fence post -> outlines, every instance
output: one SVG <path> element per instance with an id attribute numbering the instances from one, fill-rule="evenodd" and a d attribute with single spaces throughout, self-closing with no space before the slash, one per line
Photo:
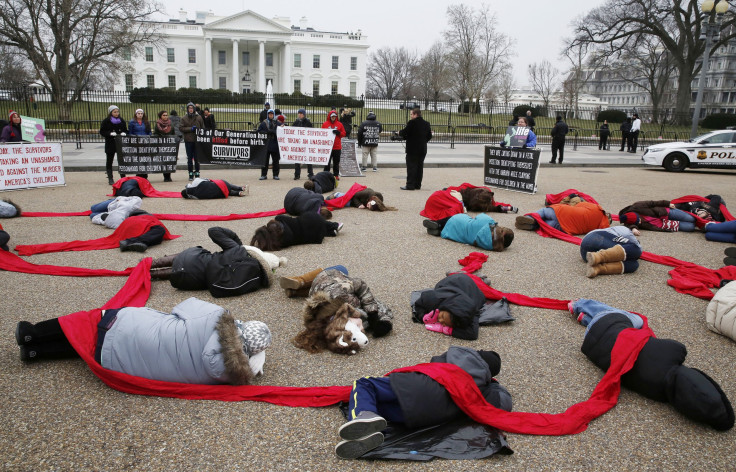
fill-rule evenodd
<path id="1" fill-rule="evenodd" d="M 81 136 L 80 128 L 79 126 L 79 122 L 74 122 L 76 138 L 76 149 L 82 149 Z"/>
<path id="2" fill-rule="evenodd" d="M 575 129 L 574 134 L 574 143 L 573 150 L 577 150 L 578 142 L 578 131 L 579 130 Z"/>
<path id="3" fill-rule="evenodd" d="M 451 149 L 454 149 L 455 131 L 455 127 L 453 125 L 451 128 L 451 134 L 450 139 Z"/>
<path id="4" fill-rule="evenodd" d="M 453 106 L 453 100 L 451 99 L 449 103 L 448 124 L 447 122 L 448 129 L 451 125 L 451 121 Z"/>

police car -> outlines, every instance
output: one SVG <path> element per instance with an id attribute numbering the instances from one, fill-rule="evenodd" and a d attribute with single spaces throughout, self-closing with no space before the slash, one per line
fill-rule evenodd
<path id="1" fill-rule="evenodd" d="M 643 156 L 644 164 L 662 166 L 668 171 L 681 172 L 688 167 L 695 168 L 736 168 L 736 130 L 718 130 L 697 137 L 687 142 L 676 142 L 657 144 L 648 147 Z"/>

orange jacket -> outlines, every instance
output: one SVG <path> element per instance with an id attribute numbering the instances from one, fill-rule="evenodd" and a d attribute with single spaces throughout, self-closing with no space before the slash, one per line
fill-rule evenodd
<path id="1" fill-rule="evenodd" d="M 581 202 L 574 206 L 562 204 L 555 204 L 550 206 L 554 211 L 562 230 L 569 234 L 574 235 L 585 234 L 595 229 L 601 229 L 610 227 L 610 223 L 604 210 L 598 204 L 589 202 Z"/>

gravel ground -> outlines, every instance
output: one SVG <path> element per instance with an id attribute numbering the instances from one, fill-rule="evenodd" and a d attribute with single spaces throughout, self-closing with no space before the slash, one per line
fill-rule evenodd
<path id="1" fill-rule="evenodd" d="M 5 294 L 0 300 L 0 392 L 3 398 L 0 434 L 0 470 L 291 470 L 316 471 L 346 467 L 332 453 L 342 418 L 337 408 L 294 409 L 253 402 L 196 401 L 129 395 L 106 387 L 79 359 L 23 365 L 12 333 L 18 320 L 37 321 L 100 306 L 123 285 L 123 278 L 73 278 L 2 272 L 0 279 Z M 603 374 L 579 352 L 584 330 L 567 312 L 512 306 L 516 321 L 499 327 L 482 327 L 478 341 L 462 341 L 432 333 L 410 321 L 409 292 L 432 286 L 474 248 L 427 235 L 418 214 L 432 190 L 465 182 L 482 184 L 481 168 L 426 169 L 423 191 L 403 192 L 403 169 L 387 168 L 358 181 L 383 192 L 387 203 L 400 211 L 377 213 L 348 208 L 334 214 L 346 226 L 337 238 L 327 238 L 322 246 L 296 246 L 280 252 L 290 260 L 276 275 L 297 274 L 340 263 L 368 282 L 376 297 L 394 309 L 394 332 L 352 357 L 327 353 L 309 355 L 289 343 L 300 328 L 302 299 L 287 299 L 278 286 L 232 299 L 212 300 L 207 292 L 182 293 L 165 282 L 155 282 L 148 306 L 165 311 L 191 295 L 223 304 L 243 320 L 258 319 L 269 324 L 274 336 L 260 385 L 346 385 L 361 375 L 380 375 L 397 367 L 424 362 L 455 344 L 498 351 L 504 363 L 498 379 L 512 392 L 515 411 L 559 412 L 587 397 Z M 623 390 L 618 406 L 576 436 L 540 437 L 510 434 L 508 440 L 516 454 L 460 463 L 436 461 L 427 464 L 355 461 L 348 466 L 357 470 L 483 470 L 490 466 L 508 470 L 734 470 L 736 432 L 719 433 L 685 419 L 670 407 Z M 490 253 L 483 270 L 498 290 L 562 299 L 586 297 L 647 315 L 658 337 L 681 340 L 689 348 L 688 365 L 701 368 L 718 381 L 731 399 L 736 399 L 736 350 L 732 341 L 707 330 L 704 317 L 707 301 L 678 293 L 666 285 L 668 267 L 643 262 L 637 273 L 588 279 L 577 246 L 517 229 L 514 243 L 504 253 Z M 635 200 L 668 199 L 687 194 L 720 193 L 728 203 L 736 202 L 733 172 L 688 171 L 678 175 L 646 168 L 581 168 L 562 166 L 542 169 L 536 196 L 498 190 L 495 198 L 518 206 L 523 214 L 542 207 L 545 194 L 575 188 L 595 196 L 604 208 L 614 212 Z M 281 181 L 257 181 L 258 170 L 207 171 L 205 176 L 250 184 L 250 196 L 219 201 L 145 200 L 143 208 L 153 213 L 227 214 L 280 209 L 284 193 L 296 184 L 286 170 Z M 7 194 L 27 211 L 80 211 L 105 198 L 109 190 L 101 173 L 67 173 L 67 187 L 32 190 Z M 11 245 L 103 237 L 111 231 L 80 217 L 68 218 L 23 218 L 2 221 L 11 238 Z M 716 268 L 721 267 L 725 244 L 707 242 L 701 233 L 667 234 L 645 231 L 640 239 L 646 250 Z M 27 258 L 34 263 L 120 269 L 137 264 L 140 254 L 109 250 L 36 255 Z M 210 223 L 165 221 L 170 232 L 184 236 L 149 249 L 147 256 L 158 257 L 198 245 L 215 250 L 205 233 Z M 247 241 L 266 219 L 223 222 Z M 177 172 L 174 183 L 162 183 L 159 175 L 151 179 L 156 189 L 181 190 L 184 176 Z M 513 227 L 515 215 L 496 215 L 500 224 Z M 345 177 L 341 191 L 353 182 Z"/>

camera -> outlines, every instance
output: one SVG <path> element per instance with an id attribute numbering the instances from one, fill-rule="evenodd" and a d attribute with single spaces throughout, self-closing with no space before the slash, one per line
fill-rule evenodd
<path id="1" fill-rule="evenodd" d="M 400 136 L 398 131 L 393 131 L 391 136 L 390 139 L 392 141 L 396 141 L 404 139 Z"/>

